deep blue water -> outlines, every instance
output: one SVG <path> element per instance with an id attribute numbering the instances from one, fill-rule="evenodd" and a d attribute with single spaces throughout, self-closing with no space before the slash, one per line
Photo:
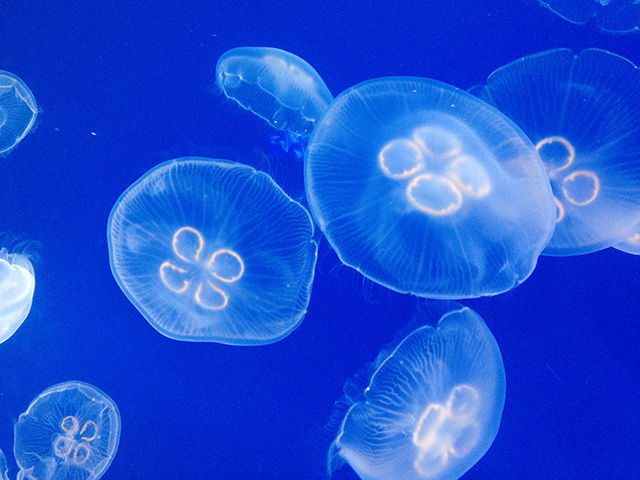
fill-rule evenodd
<path id="1" fill-rule="evenodd" d="M 325 241 L 321 242 L 315 283 L 306 320 L 291 336 L 274 345 L 246 348 L 172 341 L 155 332 L 116 286 L 108 265 L 106 219 L 117 197 L 148 169 L 169 158 L 194 155 L 233 159 L 268 171 L 295 198 L 303 199 L 302 162 L 280 156 L 269 144 L 269 125 L 222 98 L 213 85 L 216 59 L 227 49 L 244 45 L 271 46 L 291 51 L 314 65 L 334 95 L 363 80 L 388 75 L 427 76 L 465 89 L 482 82 L 495 68 L 522 56 L 555 47 L 608 49 L 640 64 L 640 37 L 603 35 L 590 28 L 571 25 L 529 0 L 434 2 L 418 1 L 332 2 L 290 1 L 152 2 L 21 2 L 0 2 L 0 68 L 19 75 L 32 90 L 41 109 L 36 127 L 10 155 L 0 160 L 0 231 L 11 231 L 21 239 L 39 241 L 40 260 L 35 265 L 37 286 L 31 315 L 15 335 L 0 346 L 0 448 L 7 453 L 12 479 L 17 471 L 12 452 L 14 423 L 40 391 L 56 383 L 76 379 L 96 385 L 114 399 L 122 415 L 120 448 L 104 479 L 322 479 L 326 452 L 337 430 L 331 419 L 333 403 L 341 397 L 344 382 L 374 358 L 410 320 L 422 301 L 377 287 L 340 263 Z M 482 315 L 500 345 L 507 374 L 507 397 L 500 430 L 490 451 L 463 478 L 468 479 L 640 479 L 640 332 L 640 258 L 610 249 L 572 258 L 542 257 L 532 276 L 516 290 L 491 298 L 463 302 Z M 356 479 L 347 465 L 333 475 L 335 479 Z"/>

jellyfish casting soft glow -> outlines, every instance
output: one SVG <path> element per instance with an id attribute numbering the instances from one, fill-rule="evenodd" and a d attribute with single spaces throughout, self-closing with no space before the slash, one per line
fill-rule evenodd
<path id="1" fill-rule="evenodd" d="M 333 98 L 324 82 L 313 68 L 305 61 L 295 55 L 280 49 L 263 47 L 240 47 L 229 50 L 217 61 L 216 72 L 217 84 L 226 96 L 234 100 L 244 108 L 251 111 L 279 130 L 285 130 L 304 134 L 310 132 Z"/>
<path id="2" fill-rule="evenodd" d="M 289 335 L 302 321 L 309 302 L 317 251 L 312 220 L 305 208 L 287 196 L 269 176 L 250 167 L 230 161 L 199 158 L 183 158 L 161 164 L 148 172 L 125 191 L 115 205 L 109 218 L 108 239 L 112 272 L 122 290 L 153 327 L 166 336 L 177 340 L 204 341 L 241 345 L 270 344 Z"/>
<path id="3" fill-rule="evenodd" d="M 7 153 L 19 143 L 34 125 L 38 111 L 34 96 L 24 82 L 12 73 L 0 70 L 0 156 Z"/>
<path id="4" fill-rule="evenodd" d="M 305 185 L 312 212 L 325 235 L 342 260 L 371 279 L 394 290 L 432 298 L 464 298 L 498 294 L 515 287 L 530 275 L 542 250 L 552 235 L 555 216 L 552 196 L 545 170 L 534 147 L 521 130 L 500 112 L 463 91 L 434 80 L 398 77 L 378 79 L 359 84 L 337 97 L 312 135 L 305 159 Z"/>
<path id="5" fill-rule="evenodd" d="M 41 393 L 20 416 L 14 430 L 14 454 L 20 470 L 18 480 L 78 479 L 91 480 L 98 480 L 109 467 L 116 453 L 120 437 L 120 416 L 116 406 L 112 399 L 95 387 L 85 383 L 73 381 L 52 386 Z"/>
<path id="6" fill-rule="evenodd" d="M 500 68 L 490 75 L 485 86 L 474 90 L 481 98 L 490 102 L 517 123 L 535 144 L 548 172 L 557 209 L 557 225 L 553 236 L 543 255 L 574 255 L 592 252 L 617 244 L 632 236 L 640 222 L 640 70 L 623 57 L 599 49 L 589 49 L 576 54 L 567 49 L 556 49 L 525 57 Z"/>
<path id="7" fill-rule="evenodd" d="M 35 279 L 33 267 L 29 259 L 24 255 L 16 253 L 9 253 L 6 248 L 0 248 L 0 343 L 4 342 L 14 334 L 27 317 L 30 311 L 35 287 Z"/>
<path id="8" fill-rule="evenodd" d="M 425 325 L 412 332 L 391 352 L 382 352 L 375 363 L 375 371 L 361 398 L 353 402 L 346 414 L 329 453 L 329 468 L 334 469 L 346 460 L 363 480 L 381 480 L 458 479 L 486 453 L 497 434 L 505 399 L 505 372 L 499 348 L 481 317 L 467 307 L 446 313 L 435 328 Z"/>

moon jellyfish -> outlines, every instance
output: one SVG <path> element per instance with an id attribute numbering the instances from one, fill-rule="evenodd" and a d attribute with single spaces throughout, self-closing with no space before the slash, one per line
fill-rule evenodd
<path id="1" fill-rule="evenodd" d="M 640 228 L 636 228 L 636 231 L 629 237 L 624 241 L 618 244 L 613 246 L 615 248 L 626 253 L 636 255 L 640 255 Z"/>
<path id="2" fill-rule="evenodd" d="M 478 462 L 491 446 L 498 431 L 505 400 L 505 372 L 498 345 L 481 317 L 467 307 L 444 314 L 435 327 L 423 326 L 410 333 L 392 352 L 382 352 L 375 363 L 375 371 L 360 398 L 350 406 L 329 452 L 329 467 L 334 470 L 344 460 L 365 480 L 457 479 Z"/>
<path id="3" fill-rule="evenodd" d="M 95 387 L 81 382 L 72 381 L 55 385 L 42 392 L 29 406 L 26 412 L 21 414 L 14 430 L 14 454 L 20 470 L 17 478 L 31 480 L 68 479 L 97 480 L 102 476 L 112 462 L 118 447 L 120 436 L 120 414 L 113 400 Z"/>
<path id="4" fill-rule="evenodd" d="M 633 234 L 640 221 L 640 70 L 623 57 L 598 49 L 589 49 L 577 54 L 567 49 L 556 49 L 525 57 L 500 68 L 490 75 L 486 85 L 477 92 L 517 123 L 535 144 L 546 167 L 553 191 L 557 212 L 555 232 L 543 255 L 576 255 L 592 252 L 620 243 Z"/>
<path id="5" fill-rule="evenodd" d="M 547 8 L 562 18 L 574 24 L 584 24 L 593 19 L 597 27 L 604 32 L 615 34 L 623 34 L 636 33 L 640 31 L 640 0 L 538 0 L 539 4 Z"/>
<path id="6" fill-rule="evenodd" d="M 24 255 L 16 253 L 9 253 L 6 248 L 0 248 L 0 343 L 4 342 L 14 334 L 27 317 L 30 311 L 35 287 L 35 279 L 33 267 L 29 259 Z"/>
<path id="7" fill-rule="evenodd" d="M 333 98 L 324 82 L 313 68 L 305 61 L 295 55 L 280 49 L 263 47 L 240 47 L 229 50 L 219 58 L 216 68 L 217 84 L 226 96 L 265 120 L 276 129 L 304 133 L 310 132 Z"/>
<path id="8" fill-rule="evenodd" d="M 515 124 L 495 109 L 465 92 L 434 80 L 396 77 L 366 81 L 344 92 L 336 98 L 311 137 L 305 160 L 305 182 L 311 210 L 328 240 L 344 263 L 353 267 L 369 278 L 391 289 L 431 298 L 464 298 L 498 294 L 516 286 L 530 275 L 553 230 L 555 216 L 551 192 L 546 174 L 535 148 Z"/>
<path id="9" fill-rule="evenodd" d="M 309 302 L 317 251 L 312 220 L 305 208 L 287 196 L 269 176 L 236 162 L 191 157 L 169 161 L 150 170 L 124 192 L 115 205 L 109 218 L 108 237 L 111 270 L 121 289 L 152 326 L 165 336 L 178 340 L 218 342 L 226 344 L 253 345 L 273 343 L 289 335 L 302 321 Z"/>
<path id="10" fill-rule="evenodd" d="M 0 452 L 0 480 L 9 480 L 8 475 L 8 469 L 5 456 L 4 455 L 1 449 Z"/>
<path id="11" fill-rule="evenodd" d="M 34 97 L 32 93 L 23 81 L 14 74 L 0 70 L 0 156 L 7 153 L 19 143 L 34 125 L 38 111 Z"/>

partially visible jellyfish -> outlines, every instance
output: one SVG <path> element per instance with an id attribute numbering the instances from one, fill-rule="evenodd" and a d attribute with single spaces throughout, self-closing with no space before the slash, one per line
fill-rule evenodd
<path id="1" fill-rule="evenodd" d="M 539 4 L 547 8 L 562 18 L 574 24 L 585 24 L 592 19 L 598 28 L 605 32 L 615 34 L 627 34 L 640 32 L 640 0 L 538 0 Z"/>
<path id="2" fill-rule="evenodd" d="M 120 437 L 120 414 L 113 400 L 97 388 L 83 382 L 71 381 L 52 386 L 41 393 L 20 416 L 14 430 L 14 454 L 19 467 L 18 480 L 56 480 L 71 479 L 98 480 L 109 467 L 116 453 Z"/>
<path id="3" fill-rule="evenodd" d="M 30 311 L 35 287 L 35 281 L 34 270 L 31 262 L 25 255 L 18 253 L 11 253 L 5 248 L 0 248 L 0 344 L 10 338 L 18 329 L 27 317 Z"/>
<path id="4" fill-rule="evenodd" d="M 498 431 L 505 400 L 505 372 L 498 345 L 481 317 L 467 307 L 445 313 L 439 321 L 437 327 L 423 326 L 407 335 L 393 351 L 381 353 L 375 363 L 375 371 L 359 400 L 353 402 L 342 422 L 339 432 L 329 451 L 328 464 L 331 471 L 346 461 L 363 480 L 457 479 L 478 462 L 491 446 Z"/>
<path id="5" fill-rule="evenodd" d="M 637 227 L 634 233 L 624 241 L 620 243 L 612 246 L 615 248 L 626 253 L 636 255 L 640 255 L 640 228 Z"/>
<path id="6" fill-rule="evenodd" d="M 539 255 L 551 237 L 555 218 L 553 199 L 546 173 L 535 148 L 521 130 L 502 113 L 467 93 L 445 84 L 428 79 L 395 77 L 367 81 L 349 89 L 336 98 L 311 137 L 305 160 L 305 181 L 310 207 L 322 230 L 342 261 L 376 282 L 396 291 L 432 298 L 465 298 L 492 295 L 507 291 L 524 281 L 534 269 Z"/>
<path id="7" fill-rule="evenodd" d="M 282 157 L 284 153 L 286 159 L 287 158 L 303 161 L 308 141 L 308 136 L 295 132 L 283 131 L 279 131 L 269 135 L 269 144 L 270 146 L 269 157 Z"/>
<path id="8" fill-rule="evenodd" d="M 8 473 L 8 469 L 6 461 L 6 459 L 1 449 L 0 451 L 0 480 L 9 480 Z"/>
<path id="9" fill-rule="evenodd" d="M 38 111 L 34 97 L 32 93 L 23 81 L 14 74 L 0 70 L 0 156 L 7 153 L 19 143 L 34 125 Z"/>
<path id="10" fill-rule="evenodd" d="M 108 237 L 111 270 L 124 293 L 154 328 L 167 337 L 178 340 L 215 342 L 238 345 L 256 345 L 273 343 L 289 335 L 302 321 L 309 302 L 317 252 L 312 220 L 305 208 L 287 196 L 269 176 L 245 165 L 229 161 L 190 157 L 166 162 L 150 170 L 124 192 L 115 205 L 109 218 Z"/>
<path id="11" fill-rule="evenodd" d="M 536 146 L 546 167 L 553 191 L 557 212 L 557 222 L 554 235 L 543 254 L 560 256 L 584 254 L 618 244 L 632 235 L 640 220 L 640 70 L 625 58 L 603 50 L 589 49 L 576 54 L 567 49 L 555 49 L 525 57 L 499 68 L 489 76 L 486 86 L 474 89 L 475 93 L 511 118 L 526 133 Z"/>
<path id="12" fill-rule="evenodd" d="M 313 130 L 315 124 L 326 110 L 333 97 L 322 79 L 308 63 L 295 55 L 280 49 L 263 47 L 240 47 L 229 50 L 219 58 L 216 68 L 216 77 L 218 86 L 227 97 L 236 101 L 239 105 L 261 117 L 276 129 L 296 132 L 300 134 L 307 134 Z"/>

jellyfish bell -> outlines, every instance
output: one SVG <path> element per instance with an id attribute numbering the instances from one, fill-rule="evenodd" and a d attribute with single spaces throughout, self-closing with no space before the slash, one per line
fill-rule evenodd
<path id="1" fill-rule="evenodd" d="M 306 314 L 314 273 L 317 250 L 312 220 L 305 208 L 287 196 L 269 176 L 245 165 L 229 161 L 190 157 L 166 162 L 149 171 L 123 193 L 112 210 L 108 226 L 109 253 L 112 272 L 121 289 L 152 326 L 165 336 L 178 340 L 215 342 L 237 345 L 257 345 L 277 342 L 297 328 Z"/>
<path id="2" fill-rule="evenodd" d="M 499 348 L 482 318 L 470 309 L 460 307 L 443 314 L 435 328 L 425 324 L 412 331 L 392 350 L 382 352 L 375 363 L 375 369 L 360 398 L 352 403 L 345 415 L 336 438 L 329 451 L 328 464 L 331 471 L 346 461 L 363 480 L 457 479 L 478 462 L 491 446 L 498 431 L 505 400 L 505 372 Z"/>
<path id="3" fill-rule="evenodd" d="M 225 96 L 236 101 L 239 105 L 261 117 L 276 129 L 294 132 L 305 135 L 311 132 L 315 124 L 326 110 L 333 97 L 319 75 L 307 62 L 293 54 L 276 48 L 260 47 L 238 47 L 225 52 L 218 60 L 216 68 L 216 82 Z"/>
<path id="4" fill-rule="evenodd" d="M 11 150 L 22 140 L 31 129 L 35 122 L 38 110 L 33 94 L 22 80 L 12 73 L 0 70 L 0 156 L 7 154 Z"/>
<path id="5" fill-rule="evenodd" d="M 640 32 L 640 0 L 538 0 L 539 4 L 547 8 L 563 19 L 575 24 L 586 24 L 591 21 L 601 31 L 613 34 L 630 34 Z"/>
<path id="6" fill-rule="evenodd" d="M 396 291 L 432 298 L 456 299 L 498 294 L 516 286 L 530 275 L 542 250 L 552 235 L 555 217 L 554 206 L 547 176 L 536 150 L 521 130 L 500 112 L 465 92 L 434 80 L 396 77 L 366 81 L 344 92 L 336 98 L 312 135 L 305 157 L 305 185 L 311 210 L 321 229 L 343 262 L 376 282 Z"/>
<path id="7" fill-rule="evenodd" d="M 79 381 L 72 381 L 51 386 L 40 394 L 19 417 L 14 429 L 14 454 L 20 470 L 17 479 L 79 478 L 95 480 L 99 479 L 109 467 L 117 451 L 120 437 L 120 415 L 117 407 L 113 400 L 94 386 Z"/>
<path id="8" fill-rule="evenodd" d="M 499 68 L 490 75 L 485 86 L 474 89 L 474 93 L 495 106 L 514 121 L 530 138 L 538 150 L 547 171 L 552 188 L 557 212 L 555 233 L 542 254 L 563 256 L 587 253 L 618 244 L 633 235 L 634 229 L 640 222 L 640 92 L 640 70 L 625 58 L 603 50 L 589 49 L 576 54 L 569 49 L 554 49 L 525 57 Z"/>
<path id="9" fill-rule="evenodd" d="M 6 341 L 17 331 L 29 314 L 35 289 L 35 276 L 33 266 L 28 256 L 22 253 L 11 253 L 7 248 L 1 247 L 0 252 L 0 343 Z"/>

